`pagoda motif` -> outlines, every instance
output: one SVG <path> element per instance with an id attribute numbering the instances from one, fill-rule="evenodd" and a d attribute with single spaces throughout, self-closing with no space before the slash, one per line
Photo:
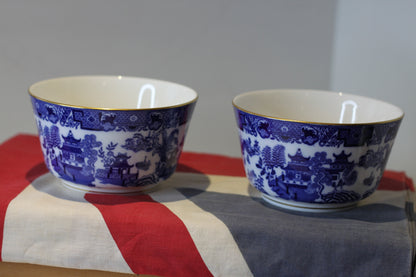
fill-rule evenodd
<path id="1" fill-rule="evenodd" d="M 284 172 L 281 176 L 281 180 L 286 186 L 290 186 L 307 187 L 311 182 L 312 177 L 313 173 L 310 168 L 310 157 L 304 157 L 300 149 L 298 149 L 295 155 L 288 155 L 290 160 L 285 168 L 284 166 Z"/>
<path id="2" fill-rule="evenodd" d="M 125 153 L 119 153 L 113 157 L 114 159 L 111 165 L 107 165 L 104 169 L 98 169 L 96 173 L 96 177 L 104 183 L 109 183 L 117 185 L 126 186 L 130 183 L 134 183 L 138 178 L 138 172 L 132 174 L 131 169 L 135 166 L 128 163 L 129 156 Z"/>
<path id="3" fill-rule="evenodd" d="M 347 154 L 343 151 L 339 154 L 333 154 L 334 160 L 328 160 L 324 163 L 317 163 L 317 152 L 313 158 L 304 156 L 299 148 L 295 155 L 288 155 L 290 160 L 285 167 L 282 168 L 282 174 L 273 180 L 269 181 L 269 185 L 281 198 L 296 200 L 300 195 L 304 201 L 313 201 L 318 198 L 323 197 L 322 193 L 324 186 L 329 186 L 333 187 L 332 193 L 350 193 L 343 190 L 343 187 L 353 184 L 357 177 L 357 172 L 354 171 L 354 162 L 349 161 L 351 154 Z"/>
<path id="4" fill-rule="evenodd" d="M 343 150 L 339 155 L 333 154 L 333 155 L 335 159 L 332 163 L 329 164 L 329 168 L 326 168 L 326 172 L 331 175 L 332 183 L 332 187 L 337 187 L 340 182 L 342 179 L 342 174 L 343 172 L 347 172 L 352 170 L 354 166 L 354 162 L 352 162 L 348 161 L 348 159 L 352 154 L 347 155 Z"/>
<path id="5" fill-rule="evenodd" d="M 275 179 L 273 189 L 277 193 L 283 198 L 288 199 L 296 200 L 299 195 L 303 195 L 303 198 L 307 197 L 312 200 L 318 197 L 317 191 L 312 189 L 313 185 L 312 178 L 314 174 L 311 164 L 311 157 L 304 157 L 300 149 L 298 149 L 295 155 L 288 155 L 290 160 L 284 168 L 282 168 L 282 174 Z M 306 196 L 305 191 L 310 191 Z M 270 181 L 268 185 L 271 185 Z"/>
<path id="6" fill-rule="evenodd" d="M 83 171 L 88 167 L 86 163 L 86 156 L 82 149 L 82 139 L 76 139 L 71 130 L 66 137 L 62 135 L 63 140 L 62 145 L 58 147 L 59 151 L 59 155 L 51 162 L 54 169 L 62 178 L 66 180 L 84 184 L 90 184 L 94 179 Z"/>
<path id="7" fill-rule="evenodd" d="M 85 164 L 85 161 L 82 150 L 80 145 L 81 139 L 75 139 L 72 132 L 70 130 L 67 137 L 61 136 L 65 140 L 64 141 L 61 147 L 60 146 L 62 158 L 61 159 L 61 163 L 65 166 L 69 165 L 70 166 L 78 168 L 82 168 Z"/>

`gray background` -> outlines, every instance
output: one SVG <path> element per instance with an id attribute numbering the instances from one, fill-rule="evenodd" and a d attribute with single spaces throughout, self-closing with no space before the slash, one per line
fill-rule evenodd
<path id="1" fill-rule="evenodd" d="M 239 93 L 252 90 L 278 88 L 304 88 L 343 91 L 377 98 L 399 105 L 406 114 L 388 164 L 388 169 L 403 170 L 416 180 L 415 149 L 416 127 L 415 123 L 416 55 L 415 17 L 416 1 L 406 0 L 351 0 L 316 0 L 242 1 L 232 0 L 188 1 L 78 0 L 67 1 L 25 0 L 1 0 L 0 8 L 0 142 L 18 133 L 36 133 L 27 88 L 36 81 L 61 76 L 89 74 L 104 74 L 149 77 L 181 83 L 194 88 L 200 95 L 185 145 L 185 150 L 241 156 L 231 101 Z"/>

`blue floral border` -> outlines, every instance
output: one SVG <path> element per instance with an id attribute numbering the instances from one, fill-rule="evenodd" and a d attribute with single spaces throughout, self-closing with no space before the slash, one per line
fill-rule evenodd
<path id="1" fill-rule="evenodd" d="M 160 128 L 161 124 L 166 128 L 174 127 L 185 123 L 188 119 L 188 114 L 192 113 L 195 106 L 195 102 L 182 106 L 170 108 L 154 110 L 150 109 L 145 112 L 138 113 L 136 110 L 105 110 L 78 108 L 53 104 L 31 97 L 32 105 L 35 112 L 38 118 L 64 127 L 77 128 L 96 131 L 129 131 L 156 130 Z"/>
<path id="2" fill-rule="evenodd" d="M 235 108 L 236 117 L 239 129 L 250 134 L 255 137 L 267 138 L 287 143 L 295 143 L 311 145 L 328 146 L 336 147 L 340 146 L 351 147 L 367 145 L 376 145 L 382 143 L 386 143 L 394 139 L 399 128 L 401 120 L 378 124 L 358 125 L 350 125 L 346 127 L 342 125 L 325 125 L 309 123 L 285 121 L 277 119 L 261 117 L 248 113 L 242 111 Z"/>

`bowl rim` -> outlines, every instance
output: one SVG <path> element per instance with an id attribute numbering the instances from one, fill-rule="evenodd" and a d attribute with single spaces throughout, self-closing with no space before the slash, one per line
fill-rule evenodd
<path id="1" fill-rule="evenodd" d="M 295 89 L 287 88 L 289 89 L 282 88 L 284 89 L 275 89 L 255 90 L 242 93 L 235 96 L 232 101 L 232 105 L 238 110 L 242 111 L 249 114 L 266 118 L 283 121 L 298 123 L 319 125 L 330 126 L 351 126 L 370 125 L 374 125 L 390 123 L 402 120 L 405 114 L 403 110 L 399 107 L 395 105 L 385 101 L 370 97 L 349 93 L 339 92 L 328 90 L 304 89 Z M 285 91 L 291 91 L 319 93 L 335 93 L 342 94 L 342 96 L 349 96 L 361 98 L 366 99 L 372 101 L 376 101 L 394 107 L 400 111 L 401 115 L 390 120 L 376 121 L 363 122 L 355 123 L 345 123 L 327 122 L 315 121 L 299 120 L 281 117 L 276 117 L 250 111 L 239 106 L 235 102 L 237 98 L 242 96 L 247 95 L 258 93 L 271 92 L 282 92 Z"/>
<path id="2" fill-rule="evenodd" d="M 46 79 L 33 83 L 28 89 L 29 95 L 35 99 L 51 104 L 67 107 L 81 109 L 97 110 L 114 111 L 143 111 L 158 110 L 162 110 L 181 107 L 197 102 L 199 96 L 197 92 L 193 89 L 187 86 L 177 83 L 154 78 L 138 77 L 123 75 L 74 75 L 72 76 L 66 76 Z M 133 79 L 140 80 L 148 82 L 158 82 L 162 83 L 176 86 L 184 88 L 189 90 L 195 94 L 193 99 L 180 104 L 174 105 L 157 107 L 149 108 L 121 108 L 99 107 L 91 107 L 80 105 L 67 104 L 62 102 L 52 101 L 39 96 L 35 96 L 33 92 L 33 87 L 38 85 L 44 83 L 51 81 L 55 81 L 67 79 L 71 79 L 72 78 L 100 78 L 123 79 Z"/>

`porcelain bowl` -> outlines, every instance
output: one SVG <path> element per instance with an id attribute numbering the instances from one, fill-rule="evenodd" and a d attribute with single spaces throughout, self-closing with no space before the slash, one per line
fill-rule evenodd
<path id="1" fill-rule="evenodd" d="M 189 88 L 178 84 L 152 79 L 118 76 L 74 76 L 46 80 L 37 83 L 28 88 L 33 108 L 45 161 L 51 173 L 62 180 L 64 184 L 72 188 L 101 193 L 127 193 L 149 189 L 172 175 L 175 170 L 184 142 L 186 134 L 197 99 L 197 93 Z"/>
<path id="2" fill-rule="evenodd" d="M 264 90 L 240 94 L 234 98 L 233 104 L 239 130 L 242 153 L 246 174 L 250 183 L 261 192 L 264 200 L 273 205 L 294 210 L 323 212 L 351 208 L 361 200 L 371 195 L 376 189 L 381 178 L 402 119 L 404 115 L 401 109 L 393 105 L 375 99 L 349 94 L 326 91 L 308 90 Z"/>

